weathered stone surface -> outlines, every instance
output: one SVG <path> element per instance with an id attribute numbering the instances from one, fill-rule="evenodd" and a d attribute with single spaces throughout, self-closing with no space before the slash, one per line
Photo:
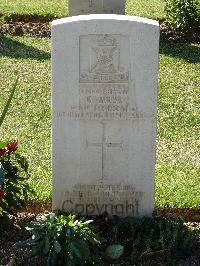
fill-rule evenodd
<path id="1" fill-rule="evenodd" d="M 72 16 L 78 15 L 95 14 L 125 14 L 125 0 L 69 0 L 69 15 Z"/>
<path id="2" fill-rule="evenodd" d="M 53 209 L 61 209 L 75 213 L 88 215 L 101 214 L 105 211 L 112 215 L 133 216 L 151 215 L 154 208 L 154 179 L 155 157 L 156 115 L 159 35 L 159 27 L 156 21 L 135 17 L 115 15 L 88 15 L 57 20 L 52 22 L 52 99 L 53 119 L 52 123 L 53 197 Z"/>

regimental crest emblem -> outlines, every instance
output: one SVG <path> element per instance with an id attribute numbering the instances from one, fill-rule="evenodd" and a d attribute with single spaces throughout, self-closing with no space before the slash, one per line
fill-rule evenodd
<path id="1" fill-rule="evenodd" d="M 86 67 L 89 69 L 80 69 L 80 83 L 111 83 L 128 82 L 129 74 L 128 76 L 128 71 L 124 70 L 120 63 L 120 52 L 121 48 L 116 37 L 112 35 L 95 35 L 96 38 L 93 37 L 90 46 L 90 51 L 88 55 L 88 61 L 91 63 Z"/>

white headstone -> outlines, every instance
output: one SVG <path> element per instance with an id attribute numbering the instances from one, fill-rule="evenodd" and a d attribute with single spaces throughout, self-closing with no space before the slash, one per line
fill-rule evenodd
<path id="1" fill-rule="evenodd" d="M 52 22 L 52 101 L 53 117 L 52 126 L 53 194 L 53 209 L 59 209 L 78 214 L 94 215 L 106 212 L 111 215 L 128 216 L 150 216 L 154 208 L 154 179 L 155 157 L 156 122 L 157 83 L 158 69 L 159 31 L 158 22 L 143 18 L 118 15 L 88 15 L 57 20 Z"/>
<path id="2" fill-rule="evenodd" d="M 69 15 L 71 16 L 87 14 L 125 14 L 125 0 L 69 0 L 68 4 L 69 6 Z"/>

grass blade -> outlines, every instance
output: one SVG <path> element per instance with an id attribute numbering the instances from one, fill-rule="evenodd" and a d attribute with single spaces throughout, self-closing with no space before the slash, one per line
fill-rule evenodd
<path id="1" fill-rule="evenodd" d="M 1 126 L 4 120 L 6 115 L 9 108 L 15 92 L 16 88 L 18 83 L 19 77 L 17 77 L 15 82 L 14 83 L 9 97 L 4 108 L 0 118 L 0 126 Z"/>

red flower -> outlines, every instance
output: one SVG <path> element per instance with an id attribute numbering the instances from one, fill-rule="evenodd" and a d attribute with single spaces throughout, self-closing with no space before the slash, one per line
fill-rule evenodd
<path id="1" fill-rule="evenodd" d="M 7 150 L 11 152 L 15 152 L 18 148 L 18 143 L 15 139 L 14 141 L 11 141 L 11 142 L 7 144 Z"/>
<path id="2" fill-rule="evenodd" d="M 6 149 L 4 148 L 2 149 L 0 149 L 0 156 L 4 155 L 6 153 Z"/>
<path id="3" fill-rule="evenodd" d="M 0 189 L 0 200 L 4 197 L 5 193 L 5 190 L 4 189 Z"/>

